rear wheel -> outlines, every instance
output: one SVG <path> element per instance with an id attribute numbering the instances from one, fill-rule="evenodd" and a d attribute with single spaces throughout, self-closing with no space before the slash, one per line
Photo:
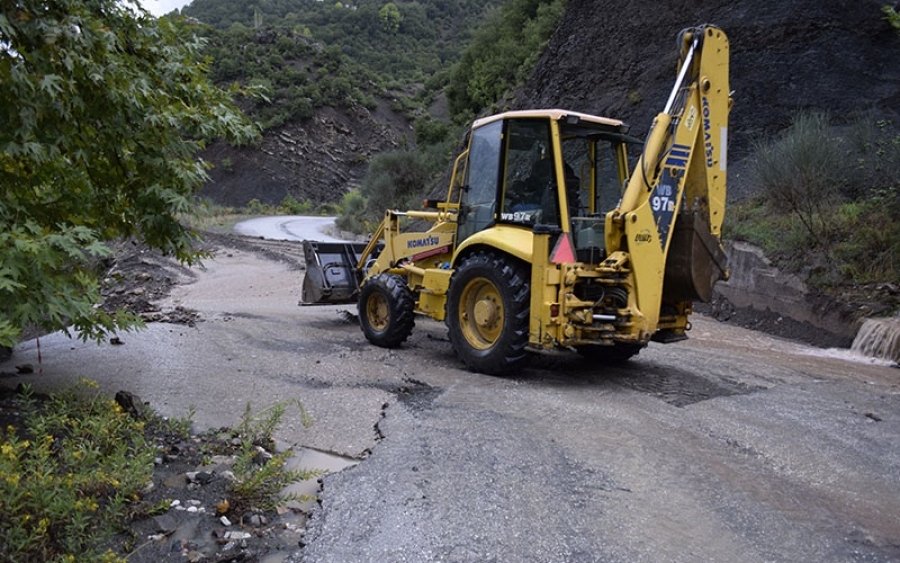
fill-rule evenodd
<path id="1" fill-rule="evenodd" d="M 447 322 L 451 342 L 457 354 L 469 369 L 488 374 L 504 374 L 522 366 L 528 359 L 526 348 L 528 341 L 530 294 L 530 279 L 527 268 L 513 259 L 486 252 L 479 252 L 465 259 L 454 273 L 450 283 L 447 305 Z"/>
<path id="2" fill-rule="evenodd" d="M 358 305 L 360 325 L 366 337 L 371 343 L 381 347 L 394 348 L 403 343 L 411 333 L 415 323 L 414 315 L 415 299 L 404 279 L 400 275 L 390 274 L 379 274 L 366 281 L 360 291 Z"/>
<path id="3" fill-rule="evenodd" d="M 644 346 L 638 344 L 620 343 L 616 343 L 611 346 L 588 346 L 579 348 L 578 352 L 588 360 L 601 362 L 609 364 L 623 363 L 639 353 Z"/>

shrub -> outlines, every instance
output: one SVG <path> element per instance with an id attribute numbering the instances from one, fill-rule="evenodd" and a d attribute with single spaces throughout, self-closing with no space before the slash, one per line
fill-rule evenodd
<path id="1" fill-rule="evenodd" d="M 337 227 L 342 230 L 360 234 L 370 231 L 369 224 L 366 218 L 367 199 L 357 190 L 352 190 L 344 195 L 342 199 L 338 218 L 336 220 Z"/>
<path id="2" fill-rule="evenodd" d="M 273 433 L 281 421 L 286 410 L 286 403 L 279 403 L 264 411 L 255 415 L 252 412 L 250 403 L 247 403 L 240 423 L 237 429 L 240 447 L 234 469 L 236 479 L 230 486 L 234 505 L 237 509 L 253 507 L 271 511 L 290 500 L 300 500 L 282 492 L 288 485 L 320 475 L 323 472 L 312 470 L 290 470 L 284 467 L 294 452 L 290 449 L 270 455 L 265 450 L 274 451 Z M 297 403 L 301 416 L 301 421 L 304 426 L 308 426 L 312 423 L 302 405 Z"/>
<path id="3" fill-rule="evenodd" d="M 410 151 L 394 151 L 380 154 L 373 158 L 361 189 L 367 200 L 366 216 L 371 220 L 379 220 L 387 208 L 408 209 L 423 194 L 432 172 L 423 154 Z"/>
<path id="4" fill-rule="evenodd" d="M 840 198 L 846 169 L 841 142 L 830 131 L 827 115 L 814 113 L 801 113 L 794 120 L 791 126 L 776 140 L 757 144 L 755 148 L 754 174 L 772 210 L 791 213 L 800 221 L 809 235 L 808 242 L 814 246 L 826 245 L 831 235 L 831 229 L 824 212 L 835 205 Z"/>
<path id="5" fill-rule="evenodd" d="M 757 144 L 753 172 L 760 186 L 761 197 L 731 206 L 726 227 L 728 236 L 758 244 L 783 267 L 806 274 L 808 282 L 820 288 L 862 283 L 893 282 L 900 277 L 900 224 L 895 220 L 900 214 L 900 136 L 890 122 L 864 117 L 844 127 L 842 136 L 837 135 L 825 116 L 820 114 L 800 114 L 783 134 L 773 140 Z"/>
<path id="6" fill-rule="evenodd" d="M 128 416 L 114 401 L 100 397 L 96 390 L 88 399 L 77 399 L 74 390 L 52 396 L 42 407 L 27 388 L 23 396 L 24 428 L 18 429 L 12 426 L 0 430 L 0 515 L 0 545 L 4 545 L 2 558 L 13 561 L 94 560 L 115 560 L 114 556 L 100 547 L 115 531 L 116 525 L 124 518 L 127 505 L 138 498 L 151 477 L 155 450 L 144 438 L 144 424 Z M 82 393 L 96 388 L 96 384 L 82 379 Z"/>

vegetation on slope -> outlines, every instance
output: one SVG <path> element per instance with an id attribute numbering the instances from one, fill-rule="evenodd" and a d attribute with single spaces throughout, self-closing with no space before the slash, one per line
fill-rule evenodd
<path id="1" fill-rule="evenodd" d="M 900 279 L 900 215 L 900 134 L 890 122 L 862 118 L 840 130 L 836 129 L 825 114 L 803 113 L 781 135 L 757 145 L 753 159 L 755 181 L 760 191 L 759 196 L 732 206 L 727 226 L 728 236 L 760 245 L 781 267 L 804 275 L 816 288 L 825 289 L 846 285 L 893 282 Z"/>
<path id="2" fill-rule="evenodd" d="M 503 95 L 526 77 L 553 31 L 564 7 L 564 0 L 508 0 L 488 14 L 450 73 L 447 90 L 454 121 L 453 125 L 425 116 L 416 121 L 416 150 L 393 151 L 373 158 L 361 189 L 347 194 L 343 202 L 343 211 L 338 223 L 341 228 L 356 232 L 367 232 L 382 218 L 385 207 L 405 208 L 415 203 L 447 168 L 462 131 L 474 115 L 492 107 Z"/>

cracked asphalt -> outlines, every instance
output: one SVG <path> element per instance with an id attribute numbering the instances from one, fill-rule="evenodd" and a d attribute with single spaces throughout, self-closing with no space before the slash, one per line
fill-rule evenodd
<path id="1" fill-rule="evenodd" d="M 860 362 L 697 316 L 689 341 L 664 346 L 653 344 L 630 363 L 615 368 L 592 365 L 575 356 L 541 357 L 515 377 L 497 378 L 466 372 L 453 353 L 442 324 L 421 318 L 408 344 L 397 351 L 370 347 L 343 307 L 297 307 L 302 272 L 244 249 L 226 249 L 177 287 L 163 305 L 195 308 L 203 319 L 194 327 L 152 322 L 143 332 L 121 335 L 124 346 L 86 344 L 57 335 L 41 337 L 42 373 L 4 378 L 9 385 L 25 380 L 39 390 L 60 388 L 81 375 L 91 377 L 106 391 L 131 390 L 164 415 L 184 416 L 193 405 L 198 429 L 235 424 L 248 400 L 257 409 L 281 400 L 300 400 L 315 422 L 307 429 L 292 415 L 278 431 L 279 441 L 365 460 L 325 479 L 304 543 L 288 561 L 898 561 L 900 551 L 900 369 Z M 35 341 L 23 343 L 0 373 L 26 361 L 37 365 Z"/>

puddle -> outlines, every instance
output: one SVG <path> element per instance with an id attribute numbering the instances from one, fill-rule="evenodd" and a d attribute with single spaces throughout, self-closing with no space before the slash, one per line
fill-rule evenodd
<path id="1" fill-rule="evenodd" d="M 296 449 L 294 455 L 287 461 L 286 468 L 293 470 L 312 470 L 320 473 L 316 476 L 289 486 L 282 492 L 308 496 L 306 500 L 288 503 L 288 506 L 306 511 L 310 511 L 315 504 L 319 488 L 318 480 L 325 475 L 335 473 L 358 464 L 360 460 L 314 449 L 305 447 Z"/>

